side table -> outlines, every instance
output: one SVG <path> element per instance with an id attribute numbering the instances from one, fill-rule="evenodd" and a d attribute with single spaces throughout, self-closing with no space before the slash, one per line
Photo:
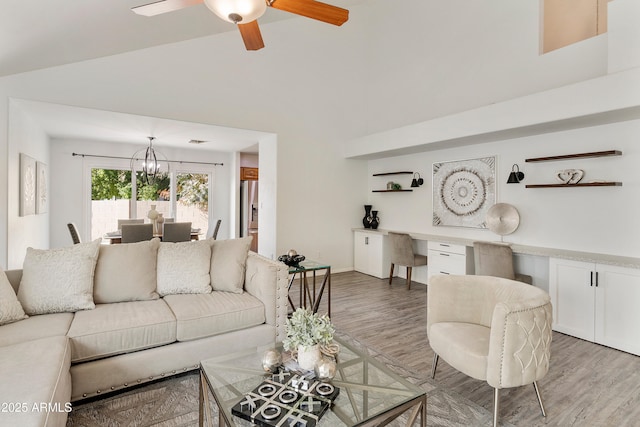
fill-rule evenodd
<path id="1" fill-rule="evenodd" d="M 300 288 L 300 294 L 299 307 L 310 307 L 313 313 L 317 313 L 325 288 L 327 288 L 327 314 L 331 318 L 331 266 L 327 264 L 311 260 L 300 261 L 298 265 L 289 267 L 290 278 L 288 288 L 290 291 L 297 274 L 299 278 Z M 316 279 L 317 271 L 325 271 L 322 283 L 317 287 Z M 291 297 L 288 297 L 292 310 L 296 309 Z M 308 275 L 310 271 L 312 280 L 309 284 Z"/>

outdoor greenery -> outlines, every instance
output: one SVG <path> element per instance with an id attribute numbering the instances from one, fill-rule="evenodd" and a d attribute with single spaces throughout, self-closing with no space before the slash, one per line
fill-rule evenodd
<path id="1" fill-rule="evenodd" d="M 326 314 L 321 316 L 304 308 L 299 308 L 295 310 L 290 318 L 286 320 L 286 330 L 287 336 L 283 341 L 284 350 L 297 350 L 299 346 L 309 347 L 317 344 L 326 345 L 332 341 L 335 330 L 329 318 Z"/>
<path id="2" fill-rule="evenodd" d="M 132 195 L 131 170 L 96 169 L 96 168 L 91 170 L 92 187 L 92 200 L 130 199 Z M 203 210 L 208 210 L 208 176 L 204 174 L 197 174 L 183 173 L 177 175 L 177 200 L 186 205 L 194 205 Z M 157 178 L 153 184 L 145 184 L 142 178 L 142 172 L 137 172 L 136 177 L 137 200 L 169 200 L 170 192 L 170 174 L 163 174 Z"/>

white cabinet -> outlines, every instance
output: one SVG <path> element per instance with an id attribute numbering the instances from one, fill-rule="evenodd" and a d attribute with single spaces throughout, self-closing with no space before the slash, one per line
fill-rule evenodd
<path id="1" fill-rule="evenodd" d="M 473 248 L 465 245 L 452 244 L 434 241 L 429 241 L 427 246 L 428 250 L 428 274 L 427 281 L 434 275 L 450 274 L 459 275 L 474 274 Z"/>
<path id="2" fill-rule="evenodd" d="M 553 329 L 574 336 L 635 354 L 640 355 L 640 335 L 637 330 L 640 323 L 640 270 L 587 262 L 550 258 L 550 271 L 549 290 L 553 307 Z"/>
<path id="3" fill-rule="evenodd" d="M 387 240 L 387 236 L 383 234 L 374 232 L 354 231 L 354 270 L 380 278 L 389 278 L 390 258 Z"/>

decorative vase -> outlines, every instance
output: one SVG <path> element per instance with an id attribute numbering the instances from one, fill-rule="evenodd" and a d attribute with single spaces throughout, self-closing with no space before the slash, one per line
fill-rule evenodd
<path id="1" fill-rule="evenodd" d="M 155 232 L 156 228 L 156 220 L 159 214 L 159 213 L 156 209 L 156 205 L 152 204 L 150 209 L 147 214 L 147 217 L 153 225 L 153 229 Z"/>
<path id="2" fill-rule="evenodd" d="M 315 375 L 316 373 L 316 378 L 322 381 L 332 380 L 336 374 L 337 366 L 335 361 L 331 359 L 321 357 L 319 361 L 315 364 L 314 369 Z"/>
<path id="3" fill-rule="evenodd" d="M 298 363 L 301 368 L 305 370 L 313 370 L 316 364 L 321 358 L 320 348 L 318 344 L 311 346 L 298 346 Z"/>
<path id="4" fill-rule="evenodd" d="M 164 216 L 163 218 L 163 213 L 158 213 L 158 215 L 156 219 L 156 228 L 155 233 L 158 234 L 163 234 L 163 224 L 165 220 Z"/>
<path id="5" fill-rule="evenodd" d="M 379 225 L 379 222 L 378 211 L 374 210 L 372 212 L 371 220 L 370 224 L 372 229 L 377 229 Z"/>
<path id="6" fill-rule="evenodd" d="M 364 205 L 365 213 L 365 215 L 363 219 L 363 224 L 364 228 L 371 228 L 371 218 L 372 220 L 371 213 L 372 205 Z"/>

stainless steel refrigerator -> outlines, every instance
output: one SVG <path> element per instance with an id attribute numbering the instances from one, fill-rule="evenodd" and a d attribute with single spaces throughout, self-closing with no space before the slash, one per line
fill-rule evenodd
<path id="1" fill-rule="evenodd" d="M 253 236 L 251 250 L 257 252 L 258 242 L 258 180 L 241 180 L 240 195 L 240 237 Z"/>

